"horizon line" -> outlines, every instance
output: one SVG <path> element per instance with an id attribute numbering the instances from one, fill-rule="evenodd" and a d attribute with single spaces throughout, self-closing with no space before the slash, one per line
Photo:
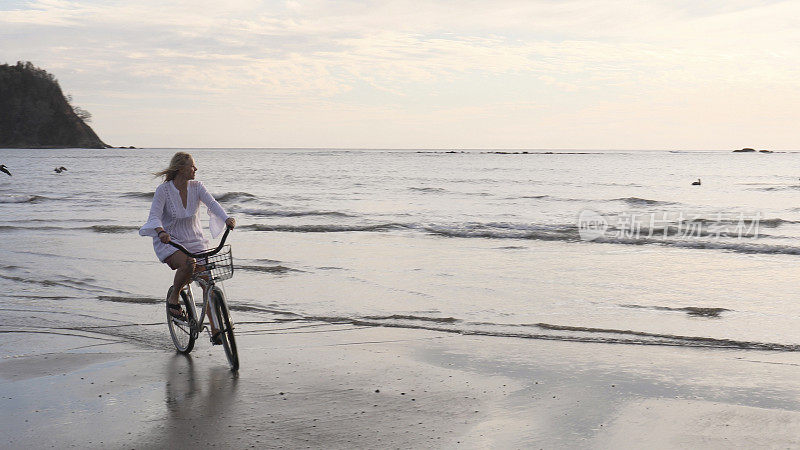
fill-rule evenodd
<path id="1" fill-rule="evenodd" d="M 692 148 L 546 148 L 502 147 L 383 147 L 274 147 L 241 146 L 221 147 L 175 146 L 147 146 L 145 147 L 137 147 L 133 149 L 201 149 L 205 150 L 220 149 L 251 149 L 274 150 L 404 150 L 415 151 L 424 150 L 447 151 L 549 151 L 690 151 L 729 151 L 740 150 L 744 148 L 706 148 L 702 149 Z M 778 152 L 798 152 L 800 149 L 766 149 L 752 148 L 757 152 L 765 151 Z M 126 147 L 111 147 L 121 149 L 129 149 Z"/>

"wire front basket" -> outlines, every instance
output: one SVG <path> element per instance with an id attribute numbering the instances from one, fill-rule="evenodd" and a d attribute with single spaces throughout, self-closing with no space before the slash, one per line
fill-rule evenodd
<path id="1" fill-rule="evenodd" d="M 198 268 L 202 266 L 202 270 L 195 272 L 194 276 L 198 278 L 203 278 L 212 280 L 215 282 L 230 279 L 233 275 L 233 262 L 231 246 L 226 244 L 221 251 L 217 254 L 197 260 Z"/>

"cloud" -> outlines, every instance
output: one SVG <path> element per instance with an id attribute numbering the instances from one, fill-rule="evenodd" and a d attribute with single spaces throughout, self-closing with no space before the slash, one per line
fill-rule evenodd
<path id="1" fill-rule="evenodd" d="M 97 125 L 113 110 L 106 99 L 118 99 L 130 108 L 147 108 L 154 116 L 180 110 L 193 102 L 210 113 L 229 103 L 239 105 L 228 113 L 248 114 L 259 111 L 343 110 L 358 117 L 394 115 L 410 125 L 414 116 L 436 121 L 473 116 L 478 124 L 481 111 L 497 111 L 508 120 L 528 123 L 540 114 L 525 105 L 536 104 L 540 111 L 558 111 L 558 117 L 591 120 L 608 116 L 611 111 L 628 111 L 666 99 L 700 96 L 717 90 L 742 93 L 742 98 L 754 98 L 757 91 L 783 92 L 783 98 L 795 98 L 800 32 L 791 19 L 800 15 L 800 4 L 789 1 L 714 1 L 698 3 L 680 0 L 639 2 L 609 0 L 385 1 L 185 1 L 164 3 L 152 0 L 104 2 L 91 1 L 37 0 L 0 13 L 0 52 L 11 59 L 32 60 L 69 84 L 72 94 L 100 107 L 94 114 Z M 780 96 L 769 99 L 771 109 L 787 108 Z M 705 101 L 695 100 L 682 109 L 707 108 Z M 712 97 L 721 109 L 730 103 L 722 96 Z M 596 109 L 598 104 L 617 105 L 613 108 Z M 438 111 L 440 116 L 428 116 L 427 111 Z"/>

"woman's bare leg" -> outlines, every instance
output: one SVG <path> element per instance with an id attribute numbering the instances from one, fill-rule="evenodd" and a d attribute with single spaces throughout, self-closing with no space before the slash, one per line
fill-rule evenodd
<path id="1" fill-rule="evenodd" d="M 179 294 L 183 287 L 188 284 L 195 267 L 195 262 L 194 258 L 189 257 L 179 251 L 177 251 L 171 255 L 165 260 L 172 269 L 176 271 L 173 284 L 173 289 L 171 297 L 167 300 L 170 304 L 179 304 Z"/>
<path id="2" fill-rule="evenodd" d="M 176 251 L 164 261 L 176 272 L 173 285 L 173 292 L 168 302 L 172 304 L 179 304 L 179 293 L 182 289 L 190 280 L 196 266 L 196 259 L 187 256 L 180 251 Z M 210 302 L 206 302 L 206 316 L 209 317 L 209 322 L 211 329 L 212 336 L 218 332 L 218 329 L 211 319 L 210 308 Z M 205 298 L 207 287 L 201 283 Z"/>

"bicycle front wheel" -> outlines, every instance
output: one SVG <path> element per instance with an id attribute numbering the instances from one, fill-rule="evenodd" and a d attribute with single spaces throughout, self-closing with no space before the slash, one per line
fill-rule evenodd
<path id="1" fill-rule="evenodd" d="M 234 330 L 226 303 L 224 295 L 217 286 L 211 292 L 213 306 L 219 328 L 221 341 L 227 358 L 232 370 L 237 371 L 239 367 L 239 359 L 234 334 Z"/>
<path id="2" fill-rule="evenodd" d="M 183 291 L 180 292 L 180 303 L 185 313 L 183 319 L 173 317 L 170 313 L 168 301 L 166 306 L 167 310 L 167 321 L 169 330 L 174 344 L 178 352 L 185 353 L 189 353 L 193 349 L 197 334 L 195 330 L 196 326 L 195 307 L 191 303 L 186 293 Z M 169 299 L 174 287 L 170 287 L 166 297 Z"/>

